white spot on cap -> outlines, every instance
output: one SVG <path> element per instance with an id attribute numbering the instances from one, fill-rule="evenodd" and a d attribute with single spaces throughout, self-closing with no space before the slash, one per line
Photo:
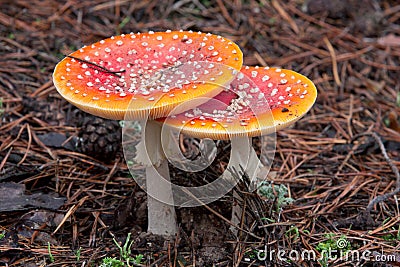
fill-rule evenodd
<path id="1" fill-rule="evenodd" d="M 258 72 L 256 71 L 252 71 L 251 74 L 252 78 L 258 77 L 257 76 Z"/>
<path id="2" fill-rule="evenodd" d="M 174 34 L 176 35 L 172 35 L 174 36 L 172 37 L 174 40 L 178 39 L 178 35 Z"/>
<path id="3" fill-rule="evenodd" d="M 259 92 L 260 89 L 257 87 L 253 87 L 255 88 L 250 89 L 250 93 L 255 93 Z"/>
<path id="4" fill-rule="evenodd" d="M 115 43 L 119 46 L 123 45 L 123 41 L 119 40 Z"/>

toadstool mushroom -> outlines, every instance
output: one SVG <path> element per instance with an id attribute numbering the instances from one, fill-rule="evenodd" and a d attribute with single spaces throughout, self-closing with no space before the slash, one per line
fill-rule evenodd
<path id="1" fill-rule="evenodd" d="M 157 120 L 178 132 L 199 138 L 209 138 L 223 140 L 231 139 L 231 155 L 227 169 L 234 167 L 238 170 L 242 167 L 252 182 L 257 176 L 262 166 L 252 146 L 252 137 L 266 135 L 289 126 L 305 115 L 315 102 L 317 94 L 315 85 L 306 77 L 293 71 L 277 68 L 270 68 L 250 67 L 246 66 L 242 68 L 230 85 L 228 89 L 222 92 L 211 100 L 191 110 Z M 231 174 L 226 171 L 222 176 L 231 179 Z M 237 221 L 233 215 L 233 221 Z M 238 211 L 234 209 L 233 214 Z"/>
<path id="2" fill-rule="evenodd" d="M 146 126 L 142 128 L 143 134 L 147 141 L 142 141 L 137 147 L 137 160 L 146 166 L 147 191 L 151 193 L 148 198 L 149 222 L 148 230 L 154 234 L 173 235 L 176 230 L 174 207 L 155 199 L 158 195 L 173 200 L 171 188 L 155 185 L 151 180 L 159 171 L 165 179 L 169 179 L 168 166 L 165 161 L 165 157 L 159 145 L 161 126 L 152 119 L 170 115 L 172 110 L 181 112 L 203 103 L 201 97 L 212 97 L 224 90 L 221 86 L 229 83 L 242 66 L 242 53 L 236 44 L 223 37 L 199 32 L 173 31 L 165 32 L 133 33 L 109 38 L 82 48 L 63 59 L 55 68 L 53 80 L 58 92 L 68 101 L 82 110 L 100 117 L 119 120 L 148 120 Z M 188 99 L 194 99 L 188 106 Z"/>

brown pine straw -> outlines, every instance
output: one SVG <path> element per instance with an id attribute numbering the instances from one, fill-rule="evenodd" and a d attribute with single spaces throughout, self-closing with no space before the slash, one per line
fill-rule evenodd
<path id="1" fill-rule="evenodd" d="M 132 234 L 132 255 L 144 254 L 143 266 L 259 266 L 271 265 L 320 266 L 318 262 L 283 262 L 276 258 L 269 262 L 260 262 L 250 256 L 267 245 L 270 249 L 299 250 L 310 249 L 319 254 L 315 247 L 328 241 L 327 234 L 333 234 L 333 240 L 345 235 L 354 250 L 361 252 L 367 249 L 383 255 L 399 254 L 400 245 L 397 239 L 400 225 L 399 188 L 399 120 L 400 108 L 397 99 L 400 89 L 400 48 L 395 41 L 399 39 L 400 5 L 394 0 L 373 1 L 372 13 L 382 24 L 361 13 L 368 4 L 354 9 L 352 5 L 371 0 L 349 1 L 311 0 L 307 1 L 259 0 L 163 1 L 93 0 L 87 1 L 7 0 L 0 3 L 0 177 L 0 187 L 6 183 L 25 184 L 25 195 L 38 193 L 66 198 L 64 205 L 53 210 L 38 210 L 33 206 L 25 210 L 0 213 L 0 234 L 5 233 L 5 238 L 0 239 L 0 265 L 19 266 L 37 265 L 56 266 L 78 266 L 99 265 L 104 257 L 120 257 L 113 239 L 123 245 L 128 232 Z M 244 183 L 235 189 L 244 201 L 241 206 L 244 215 L 238 229 L 238 237 L 230 234 L 230 209 L 233 199 L 231 194 L 204 207 L 177 209 L 180 232 L 174 241 L 164 241 L 146 233 L 146 196 L 132 178 L 121 152 L 111 162 L 100 162 L 94 154 L 84 155 L 75 147 L 80 131 L 80 123 L 90 115 L 80 113 L 59 96 L 52 83 L 52 71 L 60 59 L 83 46 L 117 34 L 142 31 L 163 31 L 168 29 L 211 32 L 231 39 L 239 44 L 243 51 L 245 64 L 280 67 L 294 70 L 312 79 L 318 88 L 318 100 L 307 115 L 292 127 L 277 132 L 276 151 L 267 180 L 275 192 L 267 198 L 248 191 Z M 171 175 L 176 182 L 188 186 L 200 186 L 217 178 L 226 167 L 230 153 L 229 143 L 218 142 L 218 156 L 213 165 L 204 172 L 188 174 L 171 167 Z M 327 2 L 347 3 L 344 11 L 337 19 L 327 7 L 320 13 L 312 14 L 307 2 L 322 5 Z M 295 201 L 277 209 L 278 196 L 277 187 L 283 185 L 288 189 L 285 196 Z M 198 140 L 186 143 L 183 137 L 180 144 L 189 156 L 200 150 Z M 63 135 L 62 145 L 43 138 L 54 133 Z M 329 265 L 346 266 L 352 264 L 366 265 L 338 259 L 330 261 Z M 50 263 L 47 246 L 49 240 L 56 263 Z M 253 143 L 258 152 L 261 142 L 256 138 Z M 82 247 L 79 263 L 75 252 Z"/>
<path id="2" fill-rule="evenodd" d="M 382 195 L 377 196 L 370 201 L 365 211 L 369 214 L 374 206 L 375 205 L 387 200 L 388 199 L 394 196 L 400 192 L 400 175 L 399 170 L 395 165 L 388 155 L 380 137 L 374 132 L 367 132 L 365 133 L 361 133 L 356 135 L 352 138 L 352 142 L 363 136 L 372 136 L 378 144 L 382 154 L 387 163 L 390 167 L 395 175 L 396 180 L 395 181 L 395 187 L 393 191 Z"/>

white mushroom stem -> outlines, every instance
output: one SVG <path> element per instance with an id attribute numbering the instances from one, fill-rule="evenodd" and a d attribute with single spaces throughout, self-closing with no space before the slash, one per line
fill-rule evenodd
<path id="1" fill-rule="evenodd" d="M 258 182 L 256 178 L 260 178 L 261 173 L 263 166 L 261 162 L 258 158 L 256 153 L 252 145 L 252 138 L 245 137 L 233 138 L 231 141 L 231 148 L 230 159 L 226 170 L 232 170 L 234 169 L 239 172 L 243 169 L 248 176 L 252 185 Z M 235 225 L 239 226 L 241 221 L 242 213 L 242 208 L 238 204 L 234 202 L 232 209 L 232 213 L 231 222 Z M 234 179 L 230 171 L 225 171 L 225 179 Z M 234 190 L 233 196 L 234 200 L 236 199 L 241 200 L 240 196 Z M 237 228 L 231 227 L 231 231 L 237 236 Z"/>
<path id="2" fill-rule="evenodd" d="M 151 120 L 149 120 L 142 128 L 142 138 L 140 142 L 137 146 L 137 154 L 135 159 L 137 163 L 140 163 L 146 166 L 146 185 L 148 212 L 148 232 L 158 235 L 169 236 L 175 235 L 177 231 L 176 218 L 173 196 L 170 180 L 168 162 L 163 151 L 161 140 L 162 125 Z"/>

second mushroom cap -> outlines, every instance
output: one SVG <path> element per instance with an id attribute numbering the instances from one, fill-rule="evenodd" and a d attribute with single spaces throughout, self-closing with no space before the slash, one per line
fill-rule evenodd
<path id="1" fill-rule="evenodd" d="M 317 93 L 315 85 L 306 77 L 293 71 L 279 68 L 269 68 L 251 67 L 245 66 L 226 89 L 218 95 L 198 107 L 170 117 L 158 120 L 191 136 L 201 138 L 210 138 L 220 140 L 225 140 L 235 137 L 249 137 L 265 135 L 288 126 L 302 117 L 312 106 L 316 99 Z"/>

